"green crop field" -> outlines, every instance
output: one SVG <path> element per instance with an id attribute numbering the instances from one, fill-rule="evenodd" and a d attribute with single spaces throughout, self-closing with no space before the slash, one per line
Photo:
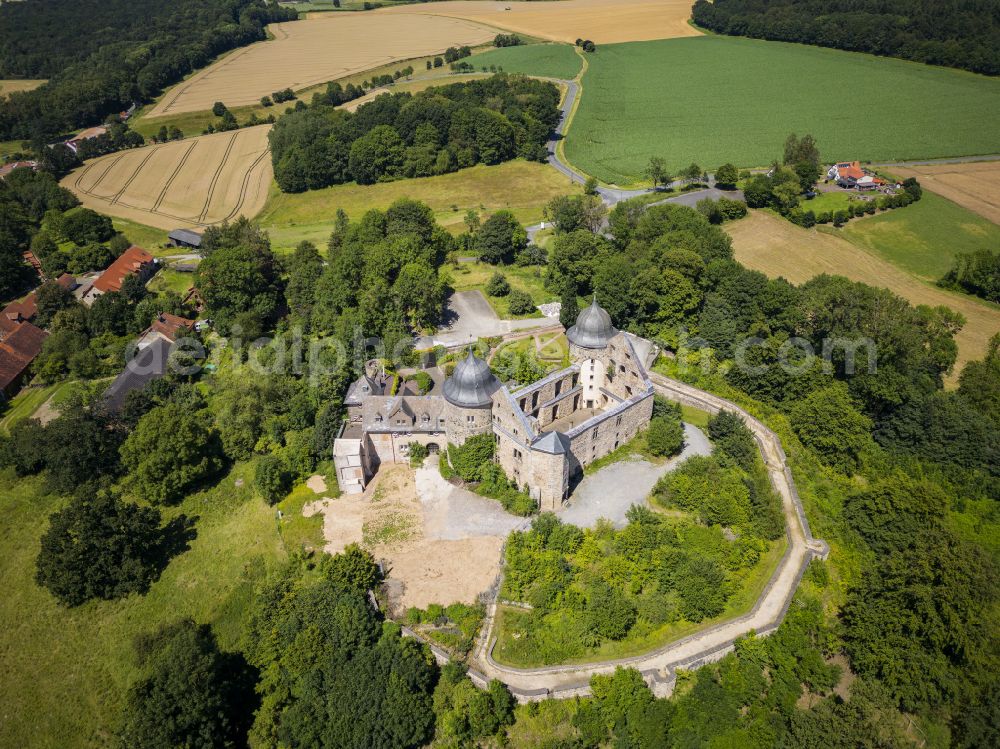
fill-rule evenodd
<path id="1" fill-rule="evenodd" d="M 589 57 L 589 68 L 583 78 L 583 95 L 565 142 L 565 155 L 576 167 L 607 182 L 623 184 L 639 180 L 650 155 L 661 155 L 675 171 L 693 161 L 709 169 L 729 161 L 743 167 L 764 166 L 780 155 L 783 141 L 790 132 L 814 134 L 825 160 L 853 159 L 887 161 L 917 158 L 1000 153 L 1000 129 L 987 123 L 1000 121 L 1000 80 L 964 72 L 891 59 L 808 46 L 719 36 L 606 45 Z"/>
<path id="2" fill-rule="evenodd" d="M 467 60 L 478 70 L 493 65 L 500 66 L 506 73 L 523 73 L 528 75 L 568 79 L 574 78 L 581 69 L 582 61 L 571 46 L 564 44 L 535 44 L 491 50 L 481 54 L 477 54 Z"/>

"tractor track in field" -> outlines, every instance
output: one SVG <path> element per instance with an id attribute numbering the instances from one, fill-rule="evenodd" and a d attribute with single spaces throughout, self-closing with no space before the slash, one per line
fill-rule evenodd
<path id="1" fill-rule="evenodd" d="M 223 220 L 224 222 L 228 221 L 236 216 L 242 208 L 245 202 L 247 190 L 251 179 L 254 175 L 254 173 L 258 166 L 264 159 L 270 155 L 270 148 L 265 148 L 257 158 L 253 162 L 247 170 L 244 176 L 237 202 L 234 208 Z"/>
<path id="2" fill-rule="evenodd" d="M 204 222 L 210 208 L 211 202 L 221 174 L 229 159 L 233 147 L 238 137 L 240 131 L 236 130 L 233 134 L 228 143 L 226 149 L 214 174 L 211 181 L 206 199 L 201 212 L 196 219 L 197 223 Z"/>
<path id="3" fill-rule="evenodd" d="M 185 164 L 191 154 L 195 149 L 199 141 L 193 140 L 169 177 L 165 183 L 157 199 L 151 209 L 151 212 L 160 213 L 159 208 L 166 196 L 170 186 Z"/>

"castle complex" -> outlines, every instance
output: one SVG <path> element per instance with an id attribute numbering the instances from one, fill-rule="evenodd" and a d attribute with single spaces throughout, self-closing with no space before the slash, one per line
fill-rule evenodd
<path id="1" fill-rule="evenodd" d="M 610 316 L 595 301 L 579 314 L 576 324 L 567 331 L 571 365 L 513 391 L 498 381 L 486 362 L 469 352 L 445 381 L 439 395 L 391 395 L 385 373 L 366 371 L 350 388 L 345 400 L 348 416 L 333 449 L 339 485 L 344 493 L 360 493 L 381 464 L 408 461 L 409 445 L 419 443 L 435 451 L 447 444 L 461 445 L 471 436 L 492 432 L 496 441 L 496 460 L 511 480 L 530 494 L 542 510 L 557 510 L 568 497 L 571 481 L 579 476 L 585 466 L 609 453 L 647 427 L 653 411 L 653 388 L 630 337 L 612 327 Z"/>

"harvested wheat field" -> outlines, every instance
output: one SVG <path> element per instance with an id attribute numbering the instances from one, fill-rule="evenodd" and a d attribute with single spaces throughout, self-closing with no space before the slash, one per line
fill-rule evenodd
<path id="1" fill-rule="evenodd" d="M 464 20 L 433 16 L 403 17 L 365 13 L 333 13 L 297 21 L 269 25 L 274 39 L 256 43 L 226 56 L 169 90 L 146 116 L 152 118 L 172 114 L 208 110 L 218 100 L 231 107 L 255 104 L 264 96 L 287 87 L 298 90 L 399 61 L 443 52 L 448 46 L 481 44 L 493 38 L 497 30 Z"/>
<path id="2" fill-rule="evenodd" d="M 65 177 L 61 184 L 73 191 L 84 205 L 105 214 L 164 229 L 203 227 L 242 215 L 251 217 L 260 212 L 266 200 L 273 174 L 267 138 L 270 126 L 264 125 L 114 153 L 94 160 Z"/>
<path id="3" fill-rule="evenodd" d="M 505 515 L 498 504 L 453 487 L 442 479 L 435 466 L 421 467 L 417 473 L 406 465 L 383 465 L 364 493 L 320 500 L 304 507 L 304 515 L 323 513 L 325 550 L 334 555 L 353 543 L 359 543 L 384 564 L 390 611 L 398 615 L 413 605 L 424 609 L 429 604 L 473 603 L 495 580 L 500 570 L 500 552 L 504 536 L 523 519 Z M 463 495 L 450 502 L 451 493 Z"/>
<path id="4" fill-rule="evenodd" d="M 0 97 L 7 95 L 14 92 L 29 91 L 39 87 L 47 81 L 43 79 L 0 79 Z"/>
<path id="5" fill-rule="evenodd" d="M 494 2 L 483 0 L 450 0 L 445 2 L 421 3 L 380 10 L 377 14 L 409 14 L 447 16 L 481 22 L 535 37 L 574 44 L 577 38 L 589 39 L 598 44 L 697 36 L 701 33 L 689 24 L 692 3 L 688 0 L 561 0 L 557 2 Z"/>
<path id="6" fill-rule="evenodd" d="M 979 302 L 971 297 L 946 291 L 921 282 L 895 266 L 864 251 L 842 238 L 798 227 L 785 220 L 761 211 L 752 211 L 747 218 L 726 225 L 727 232 L 731 235 L 737 260 L 748 267 L 759 270 L 772 277 L 782 276 L 793 283 L 801 283 L 819 274 L 840 275 L 875 286 L 885 287 L 916 305 L 946 306 L 961 313 L 967 320 L 965 327 L 955 336 L 959 352 L 951 379 L 953 383 L 965 362 L 984 357 L 990 337 L 1000 330 L 1000 308 Z"/>
<path id="7" fill-rule="evenodd" d="M 996 224 L 1000 225 L 1000 160 L 990 162 L 974 162 L 954 164 L 941 164 L 907 167 L 891 167 L 892 174 L 902 178 L 916 177 L 924 187 L 980 215 Z"/>

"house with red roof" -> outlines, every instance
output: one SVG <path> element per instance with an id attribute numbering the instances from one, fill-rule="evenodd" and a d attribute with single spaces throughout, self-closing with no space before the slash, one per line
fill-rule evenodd
<path id="1" fill-rule="evenodd" d="M 827 174 L 828 178 L 835 181 L 841 187 L 847 189 L 856 189 L 860 190 L 875 189 L 887 183 L 877 176 L 869 175 L 867 171 L 862 168 L 859 161 L 837 163 L 830 167 Z"/>
<path id="2" fill-rule="evenodd" d="M 0 179 L 3 179 L 12 172 L 17 169 L 24 168 L 29 168 L 33 170 L 37 169 L 37 162 L 32 160 L 33 161 L 16 161 L 0 165 Z"/>
<path id="3" fill-rule="evenodd" d="M 29 322 L 21 322 L 12 331 L 0 333 L 0 395 L 0 400 L 6 400 L 18 392 L 27 374 L 31 364 L 41 351 L 47 333 Z"/>
<path id="4" fill-rule="evenodd" d="M 4 332 L 12 332 L 19 324 L 33 321 L 37 313 L 37 302 L 34 290 L 21 300 L 10 303 L 0 311 L 0 336 Z M 75 277 L 67 273 L 63 273 L 55 282 L 70 292 L 78 286 Z"/>
<path id="5" fill-rule="evenodd" d="M 136 275 L 144 282 L 154 274 L 156 269 L 156 261 L 152 255 L 136 245 L 132 245 L 115 260 L 91 285 L 82 296 L 82 302 L 89 307 L 100 296 L 111 291 L 119 291 L 125 279 L 131 275 Z"/>

